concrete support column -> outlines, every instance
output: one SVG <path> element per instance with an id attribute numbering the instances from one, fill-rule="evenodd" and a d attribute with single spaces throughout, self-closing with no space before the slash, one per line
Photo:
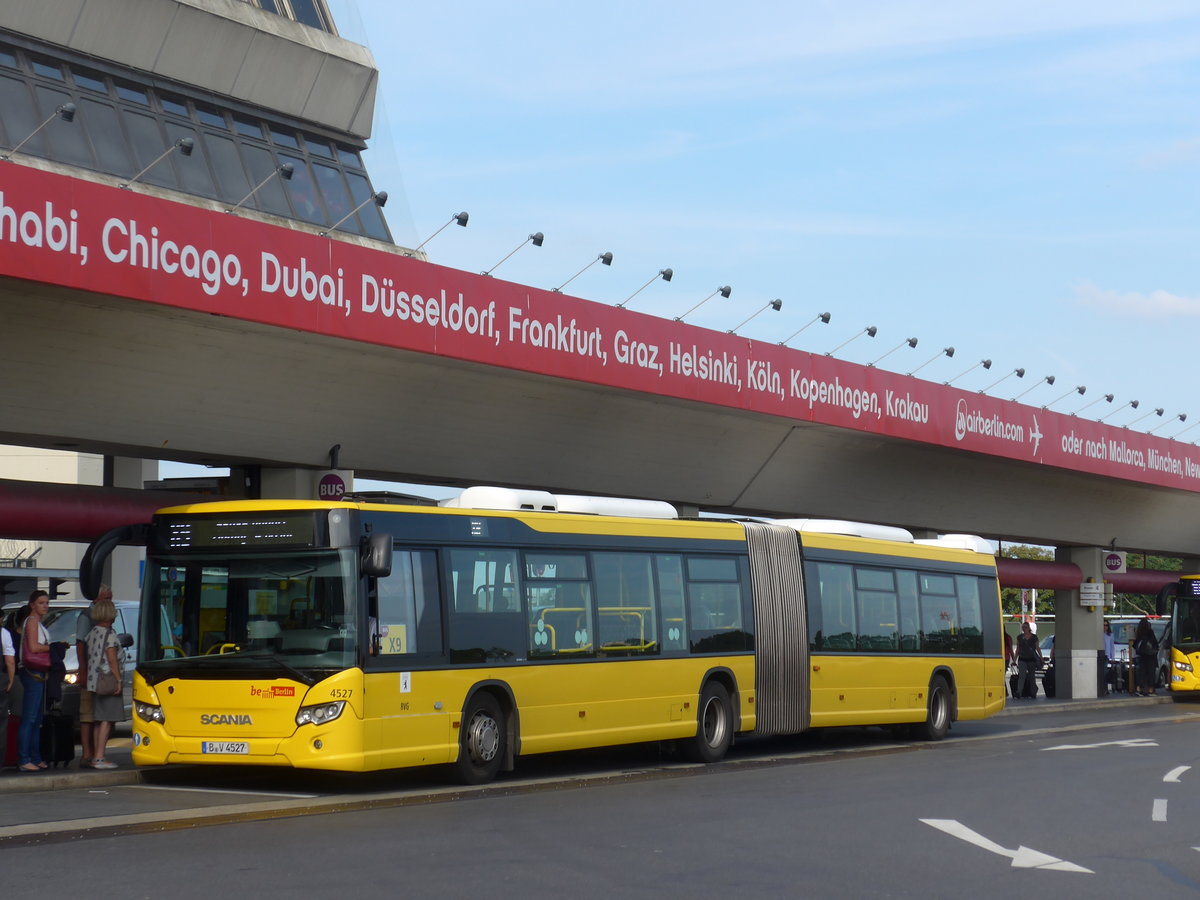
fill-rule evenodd
<path id="1" fill-rule="evenodd" d="M 114 600 L 140 600 L 145 550 L 139 547 L 118 546 L 111 555 L 106 579 L 112 588 Z M 143 490 L 146 482 L 156 480 L 158 476 L 158 461 L 121 457 L 105 457 L 103 482 L 107 486 Z"/>
<path id="2" fill-rule="evenodd" d="M 1103 605 L 1088 607 L 1080 604 L 1080 590 L 1055 590 L 1055 643 L 1056 697 L 1067 699 L 1092 699 L 1099 696 L 1098 684 L 1099 680 L 1098 654 L 1103 647 Z M 1102 548 L 1063 548 L 1056 551 L 1056 562 L 1070 562 L 1079 566 L 1084 582 L 1091 578 L 1101 584 L 1104 580 L 1104 557 L 1108 551 Z"/>
<path id="3" fill-rule="evenodd" d="M 307 468 L 281 468 L 261 467 L 259 488 L 262 499 L 313 499 L 332 500 L 340 499 L 342 489 L 347 492 L 353 490 L 353 470 L 322 470 Z"/>

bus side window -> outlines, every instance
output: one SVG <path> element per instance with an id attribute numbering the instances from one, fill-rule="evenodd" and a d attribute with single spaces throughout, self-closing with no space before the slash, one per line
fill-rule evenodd
<path id="1" fill-rule="evenodd" d="M 853 569 L 847 564 L 821 562 L 816 565 L 820 597 L 820 618 L 822 630 L 819 634 L 817 649 L 844 651 L 854 651 L 856 631 L 853 606 Z"/>
<path id="2" fill-rule="evenodd" d="M 659 650 L 655 595 L 650 554 L 642 553 L 594 553 L 592 557 L 595 575 L 599 649 L 605 656 L 621 656 L 655 654 Z"/>
<path id="3" fill-rule="evenodd" d="M 954 579 L 951 575 L 920 573 L 919 577 L 922 620 L 922 650 L 926 652 L 943 653 L 959 653 L 959 632 L 958 607 Z"/>
<path id="4" fill-rule="evenodd" d="M 975 654 L 983 654 L 983 638 L 981 628 L 981 618 L 979 579 L 974 576 L 959 575 L 955 577 L 957 589 L 960 632 L 959 652 Z"/>
<path id="5" fill-rule="evenodd" d="M 451 661 L 456 663 L 513 662 L 527 658 L 523 619 L 518 603 L 515 609 L 509 609 L 518 576 L 518 554 L 512 550 L 492 548 L 450 549 L 445 555 L 447 562 L 447 581 L 452 597 L 447 625 Z"/>
<path id="6" fill-rule="evenodd" d="M 664 648 L 668 651 L 685 651 L 689 648 L 687 642 L 688 626 L 685 610 L 682 565 L 682 558 L 677 555 L 660 554 L 655 557 L 655 566 L 661 610 Z"/>
<path id="7" fill-rule="evenodd" d="M 743 586 L 737 558 L 732 556 L 710 557 L 688 555 L 685 559 L 686 593 L 691 627 L 689 637 L 691 653 L 733 652 L 751 649 L 751 635 L 743 627 L 742 619 L 743 601 Z"/>
<path id="8" fill-rule="evenodd" d="M 586 556 L 581 553 L 557 553 L 529 552 L 525 555 L 524 582 L 528 612 L 529 658 L 541 658 L 566 655 L 575 658 L 592 655 L 595 649 L 595 636 L 593 624 L 592 591 Z"/>
<path id="9" fill-rule="evenodd" d="M 903 652 L 916 652 L 920 650 L 919 607 L 916 572 L 901 570 L 896 572 L 899 604 L 900 629 L 899 634 L 899 649 Z"/>
<path id="10" fill-rule="evenodd" d="M 397 551 L 393 555 L 392 574 L 377 581 L 377 612 L 368 623 L 368 639 L 371 653 L 383 657 L 421 653 L 440 653 L 442 646 L 440 608 L 436 575 L 436 555 L 431 551 Z"/>
<path id="11" fill-rule="evenodd" d="M 855 569 L 857 611 L 857 650 L 894 651 L 898 648 L 897 598 L 893 571 L 889 570 L 860 567 Z"/>

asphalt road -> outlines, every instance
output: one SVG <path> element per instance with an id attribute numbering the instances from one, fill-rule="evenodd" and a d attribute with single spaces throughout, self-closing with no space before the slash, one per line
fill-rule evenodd
<path id="1" fill-rule="evenodd" d="M 154 784 L 70 785 L 60 790 L 7 794 L 0 805 L 0 859 L 7 858 L 6 883 L 20 897 L 44 889 L 46 873 L 107 873 L 93 893 L 100 897 L 175 897 L 328 895 L 450 897 L 481 893 L 493 896 L 658 897 L 671 892 L 711 898 L 752 891 L 762 897 L 1005 897 L 1030 893 L 1094 897 L 1200 893 L 1200 709 L 1169 704 L 1003 716 L 981 723 L 960 723 L 941 744 L 897 744 L 879 730 L 846 729 L 782 741 L 742 742 L 728 762 L 711 768 L 665 763 L 648 747 L 524 760 L 518 773 L 481 790 L 447 787 L 442 769 L 352 778 L 316 778 L 293 772 L 164 770 Z"/>

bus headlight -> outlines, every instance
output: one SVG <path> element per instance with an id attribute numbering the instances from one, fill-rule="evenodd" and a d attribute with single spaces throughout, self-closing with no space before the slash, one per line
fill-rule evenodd
<path id="1" fill-rule="evenodd" d="M 1179 670 L 1189 672 L 1193 672 L 1193 667 L 1189 662 L 1184 662 L 1174 661 L 1174 667 Z"/>
<path id="2" fill-rule="evenodd" d="M 156 722 L 160 724 L 165 724 L 165 716 L 161 707 L 155 705 L 144 703 L 139 701 L 134 703 L 135 711 L 139 718 L 147 722 Z"/>
<path id="3" fill-rule="evenodd" d="M 298 710 L 296 717 L 296 725 L 313 724 L 320 725 L 337 719 L 341 714 L 345 705 L 345 701 L 334 701 L 326 703 L 303 707 Z"/>

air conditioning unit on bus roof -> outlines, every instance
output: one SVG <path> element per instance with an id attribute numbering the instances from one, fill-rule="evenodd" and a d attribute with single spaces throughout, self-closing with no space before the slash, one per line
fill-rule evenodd
<path id="1" fill-rule="evenodd" d="M 485 486 L 474 486 L 464 490 L 456 496 L 439 502 L 440 506 L 450 508 L 503 510 L 514 511 L 518 510 L 571 513 L 639 518 L 673 519 L 679 517 L 675 507 L 663 501 L 636 499 L 554 494 L 538 490 L 523 490 Z"/>
<path id="2" fill-rule="evenodd" d="M 914 536 L 904 528 L 843 520 L 823 519 L 773 519 L 768 521 L 775 524 L 791 527 L 800 532 L 818 533 L 851 536 L 909 543 L 914 543 Z"/>
<path id="3" fill-rule="evenodd" d="M 990 542 L 980 536 L 965 534 L 944 534 L 935 539 L 917 539 L 915 543 L 958 549 L 968 550 L 988 555 L 994 555 L 995 551 Z"/>

